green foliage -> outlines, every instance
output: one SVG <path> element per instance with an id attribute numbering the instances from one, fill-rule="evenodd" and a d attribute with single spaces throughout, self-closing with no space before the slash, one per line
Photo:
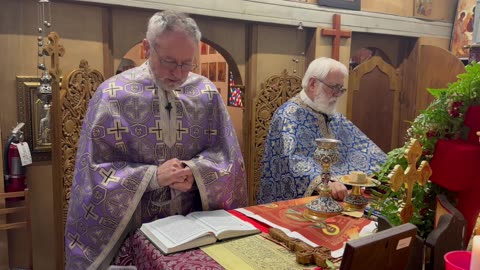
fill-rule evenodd
<path id="1" fill-rule="evenodd" d="M 332 269 L 332 270 L 337 268 L 335 267 L 334 263 L 327 259 L 326 258 L 326 262 L 328 269 Z"/>
<path id="2" fill-rule="evenodd" d="M 472 105 L 480 104 L 480 64 L 474 63 L 465 67 L 467 72 L 457 76 L 458 80 L 450 85 L 445 89 L 427 89 L 436 98 L 412 123 L 411 127 L 407 131 L 406 143 L 403 147 L 392 150 L 388 153 L 387 160 L 376 175 L 381 184 L 373 194 L 375 198 L 372 204 L 374 209 L 379 209 L 384 216 L 394 225 L 401 225 L 399 214 L 404 204 L 406 193 L 404 186 L 397 192 L 391 191 L 388 175 L 397 164 L 406 169 L 407 161 L 404 155 L 411 139 L 417 139 L 422 146 L 423 152 L 417 165 L 424 160 L 430 161 L 433 156 L 436 142 L 440 139 L 456 139 L 460 137 L 466 111 Z M 420 186 L 417 182 L 414 186 L 412 200 L 415 210 L 411 222 L 419 228 L 419 236 L 426 237 L 433 229 L 435 195 L 441 193 L 448 193 L 444 189 L 428 181 L 426 185 Z"/>

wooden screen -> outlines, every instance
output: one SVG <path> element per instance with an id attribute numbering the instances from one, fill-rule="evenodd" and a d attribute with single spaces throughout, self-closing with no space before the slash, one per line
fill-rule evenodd
<path id="1" fill-rule="evenodd" d="M 264 146 L 264 142 L 269 130 L 270 122 L 274 113 L 278 107 L 287 101 L 296 94 L 301 91 L 301 77 L 289 75 L 285 69 L 280 75 L 276 75 L 269 77 L 266 81 L 261 84 L 261 89 L 254 101 L 253 106 L 253 120 L 251 130 L 254 135 L 253 142 L 250 153 L 254 156 L 250 158 L 248 177 L 249 202 L 251 205 L 256 203 L 256 196 L 260 182 L 261 172 L 262 172 L 261 163 L 263 158 Z"/>
<path id="2" fill-rule="evenodd" d="M 61 132 L 58 143 L 61 145 L 61 164 L 54 164 L 54 166 L 60 165 L 60 173 L 63 184 L 63 224 L 65 224 L 73 176 L 75 165 L 75 159 L 78 146 L 79 137 L 82 125 L 86 112 L 88 104 L 93 94 L 99 85 L 104 81 L 104 77 L 99 71 L 90 69 L 87 60 L 81 60 L 79 68 L 72 71 L 63 79 L 60 94 L 61 111 L 62 113 L 60 122 L 62 123 Z"/>
<path id="3" fill-rule="evenodd" d="M 399 111 L 400 78 L 397 71 L 389 64 L 385 62 L 378 56 L 375 56 L 356 67 L 350 74 L 349 83 L 349 91 L 347 105 L 347 117 L 358 127 L 384 151 L 387 152 L 397 147 L 397 139 L 399 120 L 398 121 Z"/>

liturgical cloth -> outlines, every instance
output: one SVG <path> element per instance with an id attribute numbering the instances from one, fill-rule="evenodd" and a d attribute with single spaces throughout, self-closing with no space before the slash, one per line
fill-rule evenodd
<path id="1" fill-rule="evenodd" d="M 165 255 L 141 232 L 138 230 L 126 239 L 115 259 L 115 265 L 120 266 L 134 266 L 139 270 L 167 269 L 188 270 L 200 269 L 217 270 L 223 270 L 224 268 L 210 256 L 200 249 L 198 248 L 177 253 Z"/>
<path id="2" fill-rule="evenodd" d="M 386 154 L 350 121 L 339 113 L 328 115 L 318 112 L 307 106 L 298 94 L 278 108 L 272 119 L 269 133 L 266 139 L 260 189 L 257 195 L 257 203 L 260 204 L 309 196 L 307 189 L 313 191 L 309 186 L 322 172 L 321 166 L 313 157 L 316 147 L 315 139 L 324 137 L 340 140 L 338 161 L 330 167 L 333 176 L 347 175 L 352 171 L 362 171 L 368 174 L 375 172 L 386 159 Z"/>
<path id="3" fill-rule="evenodd" d="M 157 88 L 147 62 L 141 66 L 112 77 L 99 86 L 91 100 L 83 125 L 77 155 L 77 160 L 71 194 L 65 234 L 66 269 L 104 269 L 110 264 L 127 233 L 145 222 L 174 214 L 185 214 L 194 210 L 232 209 L 247 205 L 247 194 L 243 159 L 234 129 L 221 97 L 213 84 L 203 76 L 190 73 L 185 83 L 173 92 Z M 173 157 L 183 161 L 192 170 L 195 181 L 192 191 L 184 193 L 165 187 L 159 187 L 156 178 L 157 167 Z"/>

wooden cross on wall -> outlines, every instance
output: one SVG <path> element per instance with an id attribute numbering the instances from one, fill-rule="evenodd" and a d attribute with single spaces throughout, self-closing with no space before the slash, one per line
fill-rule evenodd
<path id="1" fill-rule="evenodd" d="M 59 80 L 61 73 L 61 71 L 59 67 L 59 57 L 63 56 L 65 52 L 65 50 L 64 46 L 59 44 L 60 37 L 59 36 L 56 32 L 50 32 L 48 35 L 49 44 L 43 49 L 43 53 L 48 56 L 51 56 L 51 66 L 50 71 L 55 78 Z"/>
<path id="2" fill-rule="evenodd" d="M 333 17 L 333 29 L 329 29 L 323 28 L 320 33 L 324 36 L 331 36 L 333 37 L 332 42 L 332 58 L 338 61 L 339 59 L 339 51 L 341 38 L 350 38 L 351 36 L 351 31 L 343 31 L 340 29 L 341 23 L 341 15 L 339 14 L 334 14 Z"/>
<path id="3" fill-rule="evenodd" d="M 398 191 L 404 183 L 407 190 L 407 197 L 405 200 L 405 205 L 400 214 L 400 217 L 403 223 L 408 223 L 413 215 L 414 207 L 411 200 L 413 191 L 413 187 L 416 181 L 421 185 L 425 185 L 426 182 L 432 174 L 432 169 L 427 161 L 422 161 L 418 169 L 416 167 L 417 162 L 422 153 L 422 148 L 420 144 L 416 139 L 412 139 L 409 146 L 405 152 L 405 156 L 408 164 L 407 169 L 404 171 L 400 165 L 396 165 L 389 175 L 390 181 L 392 185 L 392 190 Z"/>

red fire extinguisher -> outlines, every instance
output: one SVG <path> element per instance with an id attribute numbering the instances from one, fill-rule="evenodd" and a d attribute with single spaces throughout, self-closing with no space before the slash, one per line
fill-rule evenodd
<path id="1" fill-rule="evenodd" d="M 24 125 L 24 123 L 20 123 L 12 130 L 12 134 L 8 138 L 4 150 L 4 175 L 5 191 L 8 192 L 23 191 L 26 187 L 26 172 L 25 167 L 21 164 L 20 154 L 16 144 L 23 142 L 23 133 L 21 129 Z"/>

